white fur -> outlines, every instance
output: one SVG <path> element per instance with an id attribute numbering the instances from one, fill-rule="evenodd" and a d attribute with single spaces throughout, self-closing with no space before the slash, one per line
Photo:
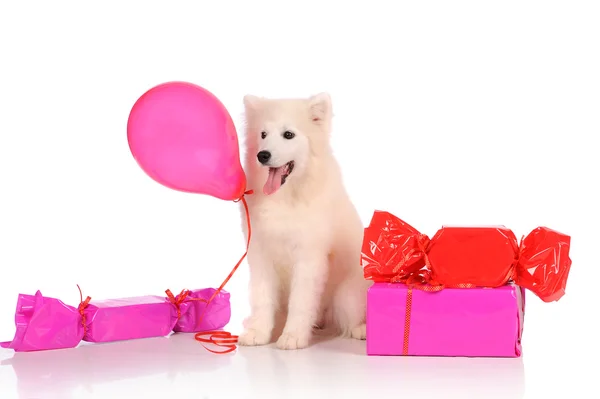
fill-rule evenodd
<path id="1" fill-rule="evenodd" d="M 249 95 L 244 98 L 246 122 L 246 143 L 245 166 L 249 188 L 255 192 L 247 197 L 252 228 L 252 234 L 248 257 L 250 272 L 250 296 L 251 314 L 245 324 L 246 329 L 239 339 L 240 345 L 264 345 L 277 338 L 277 348 L 294 349 L 308 347 L 314 327 L 332 328 L 342 336 L 365 339 L 366 290 L 370 284 L 363 277 L 360 261 L 360 252 L 363 235 L 363 225 L 345 190 L 339 166 L 332 153 L 329 142 L 332 114 L 331 101 L 328 94 L 322 93 L 306 99 L 267 99 Z M 296 166 L 284 185 L 271 196 L 263 195 L 263 187 L 267 179 L 268 169 L 257 161 L 257 152 L 267 150 L 272 153 L 271 166 L 277 167 L 293 160 Z M 286 322 L 280 337 L 273 336 L 278 316 L 282 316 Z M 294 132 L 296 136 L 290 140 L 283 139 L 282 133 L 287 130 Z M 267 132 L 267 138 L 261 139 L 262 131 Z M 243 226 L 246 234 L 245 218 L 243 214 Z"/>

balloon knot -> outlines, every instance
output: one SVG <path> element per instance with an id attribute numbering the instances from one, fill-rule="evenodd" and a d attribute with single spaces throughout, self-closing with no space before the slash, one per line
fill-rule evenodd
<path id="1" fill-rule="evenodd" d="M 254 190 L 249 190 L 245 191 L 243 195 L 239 198 L 233 201 L 236 203 L 241 201 L 246 195 L 250 195 L 254 193 Z"/>

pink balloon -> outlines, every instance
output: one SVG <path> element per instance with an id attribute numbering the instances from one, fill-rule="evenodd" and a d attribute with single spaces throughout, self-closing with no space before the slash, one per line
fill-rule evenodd
<path id="1" fill-rule="evenodd" d="M 223 200 L 237 200 L 244 194 L 246 187 L 246 177 L 240 163 L 239 148 L 237 133 L 230 115 L 224 106 L 211 92 L 194 84 L 183 82 L 169 82 L 157 86 L 149 90 L 136 101 L 130 113 L 127 126 L 128 143 L 132 154 L 140 166 L 152 179 L 169 188 L 185 192 L 210 195 Z"/>

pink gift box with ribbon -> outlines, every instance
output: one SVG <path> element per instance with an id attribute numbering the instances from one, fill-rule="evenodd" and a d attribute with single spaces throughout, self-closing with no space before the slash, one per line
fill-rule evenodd
<path id="1" fill-rule="evenodd" d="M 404 284 L 396 283 L 376 283 L 368 290 L 367 307 L 367 355 L 374 355 L 493 357 L 520 357 L 525 304 L 524 288 L 511 284 L 495 288 L 447 288 L 437 292 L 430 292 L 411 288 Z"/>

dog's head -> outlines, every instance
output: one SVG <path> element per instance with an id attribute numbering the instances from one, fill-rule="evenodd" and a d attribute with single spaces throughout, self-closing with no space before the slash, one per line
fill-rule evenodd
<path id="1" fill-rule="evenodd" d="M 250 163 L 250 167 L 254 166 L 267 171 L 263 191 L 267 195 L 273 194 L 286 184 L 296 179 L 300 179 L 308 170 L 313 159 L 321 154 L 325 154 L 329 144 L 329 133 L 332 115 L 330 96 L 324 92 L 305 99 L 268 99 L 250 95 L 244 96 L 244 102 L 247 127 L 247 159 Z"/>

